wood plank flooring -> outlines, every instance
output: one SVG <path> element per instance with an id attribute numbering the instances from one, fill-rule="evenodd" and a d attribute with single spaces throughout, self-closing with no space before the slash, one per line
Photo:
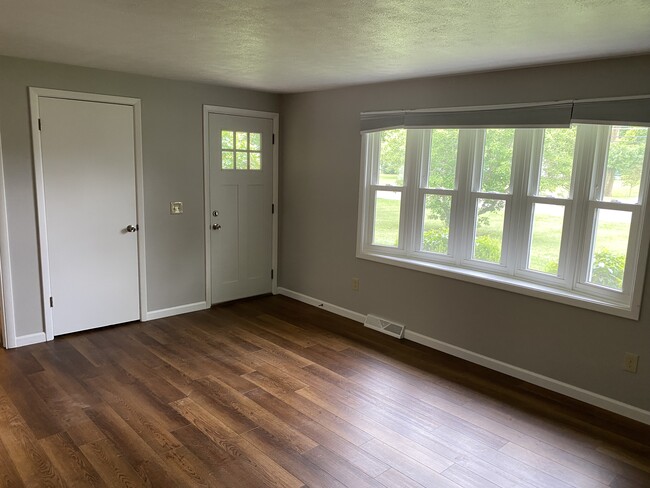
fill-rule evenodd
<path id="1" fill-rule="evenodd" d="M 49 343 L 0 352 L 0 486 L 84 486 L 363 487 L 497 487 L 650 488 L 650 429 L 407 341 L 399 341 L 363 328 L 359 324 L 278 295 L 236 302 L 205 311 L 144 323 L 135 323 L 61 337 Z"/>

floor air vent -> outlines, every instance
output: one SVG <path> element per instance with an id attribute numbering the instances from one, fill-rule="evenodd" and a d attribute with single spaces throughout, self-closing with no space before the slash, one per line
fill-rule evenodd
<path id="1" fill-rule="evenodd" d="M 367 315 L 364 325 L 369 328 L 374 329 L 391 336 L 396 337 L 400 339 L 403 338 L 405 326 L 398 324 L 392 322 L 373 315 Z"/>

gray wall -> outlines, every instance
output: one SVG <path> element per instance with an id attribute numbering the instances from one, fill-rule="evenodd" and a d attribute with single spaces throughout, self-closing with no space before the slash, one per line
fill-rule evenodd
<path id="1" fill-rule="evenodd" d="M 640 321 L 632 321 L 456 280 L 355 258 L 360 159 L 359 115 L 361 111 L 507 103 L 646 94 L 650 93 L 650 56 L 450 77 L 441 77 L 284 96 L 282 100 L 279 285 L 361 313 L 373 313 L 404 323 L 409 329 L 434 338 L 645 409 L 650 409 L 650 284 L 646 289 Z M 636 375 L 622 371 L 623 354 L 626 350 L 640 354 L 639 371 Z M 351 291 L 351 277 L 360 277 L 360 292 Z"/>
<path id="2" fill-rule="evenodd" d="M 148 310 L 150 311 L 203 301 L 205 297 L 202 125 L 202 104 L 209 104 L 278 112 L 280 98 L 273 94 L 183 82 L 4 57 L 0 57 L 0 131 L 2 138 L 16 325 L 18 336 L 44 331 L 41 297 L 33 168 L 28 102 L 29 86 L 133 97 L 142 99 L 143 156 L 144 168 Z M 170 216 L 169 201 L 184 201 L 183 216 Z"/>

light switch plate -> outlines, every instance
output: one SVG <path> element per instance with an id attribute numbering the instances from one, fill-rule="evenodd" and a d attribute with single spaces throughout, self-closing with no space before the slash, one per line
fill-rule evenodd
<path id="1" fill-rule="evenodd" d="M 183 202 L 170 202 L 170 211 L 172 215 L 174 215 L 183 214 Z"/>

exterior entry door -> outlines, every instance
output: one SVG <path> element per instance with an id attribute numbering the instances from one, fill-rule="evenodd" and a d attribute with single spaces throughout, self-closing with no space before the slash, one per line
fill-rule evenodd
<path id="1" fill-rule="evenodd" d="M 272 292 L 272 256 L 273 140 L 273 123 L 272 119 L 209 113 L 208 120 L 210 179 L 210 215 L 211 291 L 213 304 Z"/>
<path id="2" fill-rule="evenodd" d="M 50 302 L 54 335 L 68 333 L 140 319 L 140 306 L 136 190 L 134 106 L 47 97 L 40 96 L 38 100 L 45 214 L 47 257 L 51 295 Z"/>

